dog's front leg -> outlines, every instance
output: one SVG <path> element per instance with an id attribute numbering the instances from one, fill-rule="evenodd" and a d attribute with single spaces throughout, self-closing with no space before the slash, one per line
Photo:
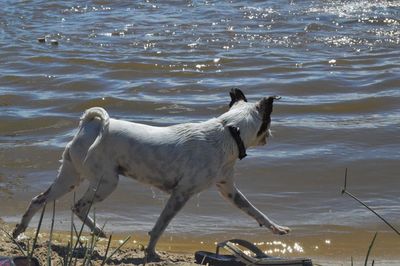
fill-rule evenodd
<path id="1" fill-rule="evenodd" d="M 272 221 L 264 214 L 255 207 L 249 201 L 236 187 L 233 182 L 228 180 L 229 181 L 222 181 L 217 184 L 218 189 L 223 196 L 234 205 L 256 220 L 260 226 L 264 226 L 272 230 L 273 233 L 282 235 L 290 232 L 290 228 L 278 225 Z"/>
<path id="2" fill-rule="evenodd" d="M 170 222 L 173 218 L 182 208 L 188 200 L 192 194 L 183 193 L 178 191 L 174 191 L 171 195 L 166 204 L 153 229 L 149 232 L 150 238 L 149 243 L 146 249 L 146 261 L 157 259 L 158 257 L 155 251 L 155 247 L 157 242 L 164 231 Z"/>

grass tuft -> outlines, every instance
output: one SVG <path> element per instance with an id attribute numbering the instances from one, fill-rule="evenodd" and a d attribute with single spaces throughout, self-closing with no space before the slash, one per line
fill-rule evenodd
<path id="1" fill-rule="evenodd" d="M 59 264 L 63 266 L 76 266 L 77 264 L 85 266 L 94 264 L 92 262 L 93 258 L 96 254 L 96 247 L 99 241 L 99 236 L 95 234 L 94 227 L 90 233 L 90 239 L 83 241 L 82 238 L 83 229 L 87 220 L 97 192 L 101 183 L 101 179 L 94 191 L 93 199 L 90 201 L 88 209 L 79 232 L 77 230 L 74 223 L 74 214 L 71 210 L 71 224 L 69 233 L 70 237 L 64 252 L 63 257 L 59 259 Z M 26 248 L 25 248 L 18 243 L 7 231 L 2 228 L 0 228 L 7 236 L 18 248 L 22 254 L 22 255 L 27 257 L 28 261 L 31 261 L 34 255 L 35 250 L 37 247 L 37 242 L 45 211 L 46 203 L 42 209 L 38 225 L 36 229 L 35 236 L 33 240 L 32 246 L 31 246 L 28 238 Z M 52 245 L 54 229 L 55 215 L 55 201 L 53 201 L 52 217 L 46 257 L 46 262 L 47 266 L 52 266 Z M 112 236 L 110 235 L 104 257 L 101 265 L 105 265 L 127 242 L 131 236 L 127 237 L 110 255 L 108 255 L 110 247 Z M 96 211 L 93 209 L 93 223 L 96 224 Z M 83 253 L 83 261 L 78 263 L 78 256 Z M 100 230 L 103 230 L 106 224 L 105 222 Z M 73 202 L 75 203 L 75 192 Z M 74 236 L 76 236 L 76 241 L 74 241 Z"/>

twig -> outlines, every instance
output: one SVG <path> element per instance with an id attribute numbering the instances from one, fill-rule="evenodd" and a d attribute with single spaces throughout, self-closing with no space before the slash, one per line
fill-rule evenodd
<path id="1" fill-rule="evenodd" d="M 88 243 L 86 240 L 84 248 L 85 252 L 84 255 L 84 259 L 81 265 L 86 266 L 87 259 L 88 253 Z M 74 266 L 75 265 L 76 265 L 77 262 L 77 258 L 76 258 Z"/>
<path id="2" fill-rule="evenodd" d="M 63 259 L 63 263 L 60 265 L 68 266 L 69 257 L 71 246 L 70 241 L 68 241 L 67 246 L 67 250 L 64 255 Z"/>
<path id="3" fill-rule="evenodd" d="M 378 233 L 376 232 L 370 244 L 365 260 L 364 266 L 367 266 L 369 256 L 373 246 Z"/>
<path id="4" fill-rule="evenodd" d="M 88 218 L 90 211 L 91 208 L 93 204 L 97 191 L 98 192 L 103 176 L 99 181 L 95 190 L 94 189 L 94 193 L 89 205 L 88 209 L 84 218 L 82 222 L 82 226 L 81 227 L 78 235 L 77 240 L 74 246 L 73 251 L 76 250 L 77 246 L 83 231 L 84 226 Z M 69 266 L 72 262 L 72 255 L 70 261 L 68 264 Z M 77 258 L 76 257 L 74 264 L 74 266 L 75 266 L 77 262 Z M 96 226 L 95 224 L 94 226 Z"/>
<path id="5" fill-rule="evenodd" d="M 344 187 L 342 190 L 342 194 L 345 194 L 349 196 L 358 202 L 369 210 L 373 213 L 379 218 L 394 231 L 398 234 L 396 235 L 400 235 L 400 232 L 384 218 L 366 204 L 359 199 L 347 190 L 347 169 L 346 167 L 345 176 L 345 180 Z"/>
<path id="6" fill-rule="evenodd" d="M 90 244 L 88 244 L 87 252 L 86 253 L 85 257 L 86 263 L 85 260 L 83 264 L 84 266 L 89 265 L 89 264 L 93 255 L 95 247 L 96 246 L 98 237 L 97 236 L 94 232 L 94 227 L 91 231 L 91 235 Z M 96 224 L 96 210 L 97 209 L 93 208 L 93 223 Z"/>
<path id="7" fill-rule="evenodd" d="M 107 263 L 107 261 L 111 259 L 113 255 L 121 249 L 123 245 L 125 245 L 127 241 L 132 237 L 130 236 L 128 236 L 113 252 L 105 259 L 105 263 Z"/>
<path id="8" fill-rule="evenodd" d="M 31 253 L 30 251 L 28 258 L 30 262 L 32 257 L 33 257 L 34 249 L 35 251 L 35 246 L 37 241 L 41 226 L 45 210 L 46 206 L 46 204 L 45 204 L 42 209 L 41 215 L 39 221 L 35 236 L 35 237 L 33 241 L 32 248 Z"/>
<path id="9" fill-rule="evenodd" d="M 104 266 L 108 257 L 107 257 L 109 250 L 111 242 L 112 236 L 112 234 L 110 234 L 108 241 L 107 246 L 103 260 L 101 264 L 101 266 Z"/>
<path id="10" fill-rule="evenodd" d="M 54 226 L 55 214 L 55 201 L 53 201 L 52 219 L 51 224 L 50 232 L 47 255 L 47 266 L 51 266 L 52 265 L 51 260 L 51 249 L 53 233 Z"/>
<path id="11" fill-rule="evenodd" d="M 76 228 L 75 224 L 73 224 L 73 229 L 75 233 L 76 238 L 78 238 L 79 234 Z M 84 247 L 83 248 L 84 243 L 79 239 L 78 239 L 80 247 L 81 248 L 83 249 Z"/>
<path id="12" fill-rule="evenodd" d="M 2 230 L 14 244 L 16 244 L 18 248 L 21 252 L 24 255 L 22 256 L 26 256 L 26 252 L 25 251 L 17 241 L 4 229 L 2 228 L 0 228 L 0 230 Z M 29 249 L 28 250 L 29 252 Z"/>
<path id="13" fill-rule="evenodd" d="M 28 237 L 27 242 L 27 249 L 26 247 L 27 253 L 29 253 L 30 249 L 30 240 Z M 26 255 L 28 256 L 30 254 Z"/>
<path id="14" fill-rule="evenodd" d="M 69 245 L 66 247 L 68 248 L 67 251 L 68 257 L 67 255 L 67 260 L 65 264 L 67 266 L 68 266 L 67 262 L 69 262 L 69 256 L 73 257 L 73 252 L 72 248 L 73 244 L 73 235 L 75 227 L 74 222 L 74 213 L 72 210 L 76 202 L 76 193 L 74 190 L 73 197 L 73 205 L 71 208 L 71 223 L 70 234 L 70 238 Z"/>

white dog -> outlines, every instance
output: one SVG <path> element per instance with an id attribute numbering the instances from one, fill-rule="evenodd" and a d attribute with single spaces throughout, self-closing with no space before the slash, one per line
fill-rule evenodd
<path id="1" fill-rule="evenodd" d="M 90 217 L 85 218 L 92 203 L 100 202 L 112 193 L 117 185 L 120 175 L 129 176 L 141 182 L 152 185 L 170 194 L 170 198 L 152 230 L 149 232 L 150 238 L 145 255 L 149 259 L 156 257 L 155 247 L 158 240 L 172 219 L 191 197 L 214 184 L 226 199 L 256 220 L 260 226 L 265 226 L 277 234 L 287 234 L 291 229 L 276 224 L 251 204 L 236 187 L 234 183 L 234 166 L 238 158 L 246 156 L 246 147 L 265 145 L 270 133 L 271 113 L 275 97 L 264 98 L 255 103 L 248 103 L 243 93 L 238 88 L 230 91 L 231 101 L 229 111 L 216 118 L 204 122 L 180 124 L 166 127 L 157 127 L 114 119 L 110 119 L 106 111 L 99 107 L 90 108 L 82 116 L 78 132 L 73 139 L 66 147 L 62 157 L 62 163 L 56 180 L 46 191 L 33 198 L 21 221 L 14 230 L 12 237 L 16 237 L 25 230 L 34 214 L 47 202 L 55 200 L 76 188 L 84 177 L 90 182 L 88 190 L 72 209 L 74 213 L 99 236 L 105 236 L 104 232 L 96 225 Z"/>

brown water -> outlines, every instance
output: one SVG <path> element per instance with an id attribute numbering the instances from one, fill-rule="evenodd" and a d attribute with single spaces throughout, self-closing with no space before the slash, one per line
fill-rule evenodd
<path id="1" fill-rule="evenodd" d="M 348 189 L 365 201 L 396 226 L 400 227 L 399 187 L 400 133 L 400 1 L 321 1 L 215 2 L 211 1 L 161 2 L 154 1 L 132 2 L 91 1 L 84 5 L 78 1 L 55 2 L 35 1 L 3 1 L 0 16 L 0 214 L 6 221 L 17 222 L 31 197 L 46 189 L 55 177 L 63 148 L 75 133 L 80 114 L 89 107 L 100 106 L 106 108 L 112 117 L 163 126 L 177 123 L 203 121 L 227 111 L 230 87 L 240 87 L 251 101 L 270 95 L 282 95 L 282 100 L 275 105 L 272 128 L 274 136 L 268 146 L 248 151 L 248 157 L 237 164 L 236 179 L 239 187 L 257 207 L 279 223 L 292 227 L 294 241 L 304 241 L 311 236 L 324 242 L 328 233 L 340 237 L 346 232 L 360 240 L 360 247 L 367 249 L 368 243 L 356 231 L 370 232 L 372 239 L 373 231 L 390 232 L 381 221 L 352 200 L 340 194 L 345 168 L 349 169 Z M 278 239 L 222 199 L 214 188 L 195 196 L 167 229 L 172 234 L 228 238 L 236 234 L 256 241 Z M 130 180 L 122 179 L 120 185 L 111 197 L 96 207 L 99 219 L 108 222 L 105 230 L 119 232 L 145 232 L 151 229 L 166 199 L 166 195 Z M 58 229 L 67 229 L 72 195 L 68 195 L 58 205 Z M 389 254 L 400 254 L 398 246 L 386 245 Z M 343 251 L 348 248 L 337 241 L 331 244 Z M 37 42 L 38 37 L 46 37 L 46 43 Z M 52 39 L 58 40 L 58 45 L 49 44 Z"/>

